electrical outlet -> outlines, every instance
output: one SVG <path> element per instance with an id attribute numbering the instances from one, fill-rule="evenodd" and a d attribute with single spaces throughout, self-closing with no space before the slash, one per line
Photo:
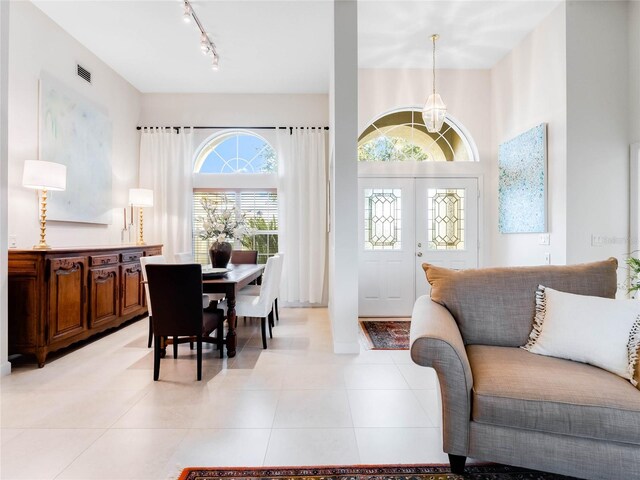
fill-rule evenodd
<path id="1" fill-rule="evenodd" d="M 550 253 L 548 252 L 545 253 L 544 261 L 546 265 L 550 265 L 551 264 L 551 260 Z"/>
<path id="2" fill-rule="evenodd" d="M 539 244 L 542 245 L 550 245 L 550 234 L 548 233 L 543 233 L 539 235 Z"/>
<path id="3" fill-rule="evenodd" d="M 8 240 L 9 248 L 17 248 L 17 239 L 16 235 L 9 235 Z"/>

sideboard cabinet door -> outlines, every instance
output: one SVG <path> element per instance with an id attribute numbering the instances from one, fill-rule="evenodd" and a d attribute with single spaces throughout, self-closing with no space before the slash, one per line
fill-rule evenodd
<path id="1" fill-rule="evenodd" d="M 51 258 L 49 267 L 48 324 L 49 339 L 53 341 L 75 336 L 87 329 L 86 300 L 87 263 L 87 257 L 60 257 L 62 258 Z"/>
<path id="2" fill-rule="evenodd" d="M 116 320 L 119 314 L 119 267 L 115 265 L 110 267 L 93 268 L 90 270 L 89 285 L 90 296 L 89 313 L 90 328 Z"/>
<path id="3" fill-rule="evenodd" d="M 121 265 L 121 310 L 120 314 L 122 316 L 140 311 L 143 307 L 142 299 L 143 295 L 142 284 L 142 272 L 140 263 L 139 262 Z"/>

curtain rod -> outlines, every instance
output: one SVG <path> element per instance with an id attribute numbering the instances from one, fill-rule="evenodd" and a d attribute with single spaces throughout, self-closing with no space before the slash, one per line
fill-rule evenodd
<path id="1" fill-rule="evenodd" d="M 267 130 L 288 129 L 293 130 L 293 128 L 312 129 L 320 129 L 329 130 L 329 126 L 319 127 L 287 127 L 265 126 L 202 126 L 184 127 L 169 126 L 160 128 L 168 128 L 175 129 L 178 134 L 181 128 L 204 129 L 226 129 L 243 130 L 241 129 L 250 130 Z M 137 126 L 136 129 L 137 130 L 157 128 L 158 127 L 149 127 Z"/>

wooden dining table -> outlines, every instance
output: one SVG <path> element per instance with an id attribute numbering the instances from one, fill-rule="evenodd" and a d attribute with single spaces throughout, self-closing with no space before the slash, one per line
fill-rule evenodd
<path id="1" fill-rule="evenodd" d="M 263 272 L 265 265 L 261 264 L 237 264 L 239 265 L 228 264 L 229 272 L 220 277 L 214 278 L 209 278 L 203 277 L 203 293 L 220 293 L 225 294 L 227 302 L 227 311 L 228 331 L 226 339 L 227 353 L 228 357 L 234 357 L 236 354 L 236 325 L 237 321 L 235 308 L 236 302 L 236 296 L 240 289 L 259 279 Z"/>

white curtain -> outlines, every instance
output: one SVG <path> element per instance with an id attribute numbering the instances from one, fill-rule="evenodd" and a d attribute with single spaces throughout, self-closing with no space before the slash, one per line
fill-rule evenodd
<path id="1" fill-rule="evenodd" d="M 278 201 L 279 205 L 279 249 L 284 255 L 283 277 L 280 294 L 282 301 L 289 303 L 323 303 L 323 290 L 325 283 L 325 271 L 327 240 L 327 137 L 324 129 L 290 128 L 278 130 L 277 144 L 279 165 Z"/>
<path id="2" fill-rule="evenodd" d="M 193 129 L 152 128 L 142 130 L 140 146 L 139 187 L 154 190 L 154 206 L 145 210 L 144 236 L 147 243 L 162 243 L 164 255 L 172 262 L 175 253 L 191 251 L 192 247 L 192 169 L 194 149 L 193 140 Z"/>

